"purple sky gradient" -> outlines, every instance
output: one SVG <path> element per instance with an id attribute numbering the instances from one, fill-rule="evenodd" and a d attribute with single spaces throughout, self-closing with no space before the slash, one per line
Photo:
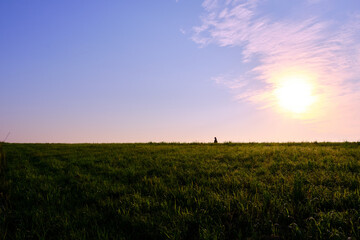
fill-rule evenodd
<path id="1" fill-rule="evenodd" d="M 360 141 L 360 31 L 360 0 L 307 0 L 295 1 L 273 0 L 206 0 L 202 2 L 186 0 L 148 1 L 60 1 L 0 1 L 0 141 L 11 131 L 8 142 L 147 142 L 151 141 L 184 142 L 211 142 L 216 135 L 220 142 L 229 141 L 239 142 L 258 141 Z M 306 114 L 296 115 L 281 110 L 274 95 L 280 76 L 299 72 L 312 76 L 317 101 Z"/>

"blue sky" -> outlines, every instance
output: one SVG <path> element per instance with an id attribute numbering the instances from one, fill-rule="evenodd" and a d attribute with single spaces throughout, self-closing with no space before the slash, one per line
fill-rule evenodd
<path id="1" fill-rule="evenodd" d="M 267 0 L 241 1 L 236 0 L 174 1 L 36 1 L 0 1 L 0 139 L 10 131 L 9 142 L 145 142 L 152 141 L 209 142 L 216 135 L 220 141 L 360 141 L 359 112 L 360 80 L 358 67 L 360 60 L 360 1 L 306 0 L 301 1 Z M 276 99 L 276 94 L 280 79 L 288 79 L 295 74 L 311 78 L 314 98 L 318 100 L 301 114 L 281 109 Z"/>

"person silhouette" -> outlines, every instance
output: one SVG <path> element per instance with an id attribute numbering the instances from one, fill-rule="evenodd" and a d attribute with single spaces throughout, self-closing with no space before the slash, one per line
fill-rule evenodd
<path id="1" fill-rule="evenodd" d="M 214 143 L 218 143 L 217 139 L 218 138 L 214 137 Z"/>

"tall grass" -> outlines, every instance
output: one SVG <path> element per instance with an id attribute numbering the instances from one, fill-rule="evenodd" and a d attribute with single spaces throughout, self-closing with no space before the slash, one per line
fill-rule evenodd
<path id="1" fill-rule="evenodd" d="M 360 146 L 355 143 L 324 143 L 244 144 L 229 143 L 223 144 L 152 144 L 4 144 L 8 162 L 6 175 L 11 191 L 10 201 L 12 210 L 7 215 L 8 239 L 360 239 Z"/>
<path id="2" fill-rule="evenodd" d="M 3 148 L 3 142 L 0 142 L 0 239 L 6 239 L 7 233 L 7 218 L 9 203 L 9 185 L 7 181 L 5 176 L 6 174 L 6 161 L 5 154 Z"/>

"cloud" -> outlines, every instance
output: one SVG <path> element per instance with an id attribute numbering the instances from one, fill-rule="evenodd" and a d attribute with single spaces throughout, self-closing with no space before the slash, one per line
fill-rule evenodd
<path id="1" fill-rule="evenodd" d="M 186 31 L 182 28 L 180 28 L 179 30 L 184 36 L 186 33 Z"/>
<path id="2" fill-rule="evenodd" d="M 323 112 L 319 114 L 312 114 L 311 117 L 328 117 L 341 108 L 347 107 L 349 112 L 357 115 L 360 103 L 360 86 L 359 82 L 360 70 L 360 15 L 348 16 L 341 22 L 315 14 L 311 15 L 304 14 L 297 18 L 290 16 L 278 17 L 265 11 L 263 7 L 264 1 L 218 0 L 205 0 L 202 5 L 204 9 L 200 25 L 193 27 L 193 33 L 192 40 L 202 47 L 213 44 L 223 47 L 229 46 L 237 48 L 244 63 L 249 62 L 258 63 L 255 67 L 239 76 L 227 76 L 223 74 L 213 78 L 215 82 L 228 87 L 238 100 L 251 102 L 261 108 L 276 108 L 276 100 L 273 94 L 281 74 L 301 72 L 312 76 L 316 85 L 316 94 L 321 100 L 314 111 Z M 301 4 L 305 7 L 309 2 L 322 4 L 322 1 L 304 0 Z"/>

